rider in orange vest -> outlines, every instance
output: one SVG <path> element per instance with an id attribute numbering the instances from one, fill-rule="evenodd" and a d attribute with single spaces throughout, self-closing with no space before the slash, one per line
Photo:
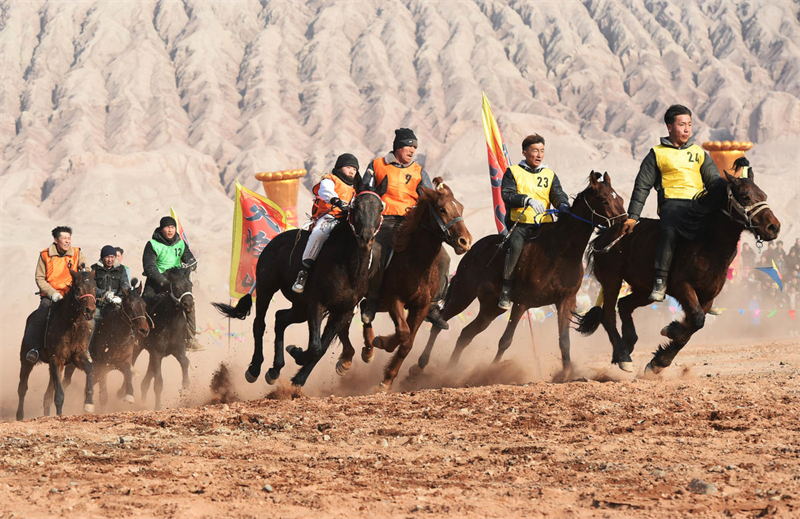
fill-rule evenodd
<path id="1" fill-rule="evenodd" d="M 659 145 L 651 149 L 643 161 L 635 181 L 628 210 L 628 218 L 623 226 L 623 233 L 629 233 L 637 223 L 651 189 L 655 187 L 658 197 L 659 235 L 654 265 L 656 277 L 650 297 L 651 301 L 664 301 L 667 288 L 667 279 L 673 256 L 673 252 L 679 238 L 696 239 L 695 233 L 689 229 L 684 218 L 694 198 L 699 195 L 713 183 L 723 181 L 713 161 L 704 149 L 692 142 L 692 111 L 683 105 L 672 105 L 666 111 L 664 117 L 669 137 L 662 137 Z"/>
<path id="2" fill-rule="evenodd" d="M 361 319 L 364 324 L 371 324 L 380 300 L 380 291 L 386 259 L 390 252 L 394 233 L 404 221 L 404 215 L 415 206 L 420 195 L 420 188 L 434 189 L 432 183 L 425 169 L 413 160 L 419 142 L 412 130 L 407 128 L 396 129 L 393 145 L 393 151 L 372 161 L 364 174 L 364 188 L 374 191 L 383 180 L 387 179 L 387 190 L 382 199 L 385 205 L 383 213 L 384 218 L 373 247 L 373 257 L 379 259 L 373 267 L 371 274 L 369 293 L 361 309 Z M 443 248 L 439 258 L 440 285 L 439 290 L 431 302 L 427 320 L 442 329 L 447 329 L 448 325 L 441 316 L 440 309 L 446 290 L 450 259 Z"/>
<path id="3" fill-rule="evenodd" d="M 322 247 L 334 228 L 344 217 L 349 204 L 355 195 L 354 180 L 358 174 L 359 164 L 357 159 L 353 154 L 346 153 L 339 156 L 331 173 L 324 175 L 319 183 L 315 185 L 312 191 L 315 195 L 312 218 L 313 226 L 302 256 L 302 265 L 292 289 L 295 293 L 302 293 L 305 288 L 309 270 L 313 267 Z"/>
<path id="4" fill-rule="evenodd" d="M 44 337 L 44 331 L 52 304 L 61 300 L 71 290 L 72 276 L 70 272 L 85 267 L 86 261 L 80 248 L 72 247 L 71 242 L 72 228 L 65 226 L 58 226 L 51 231 L 55 242 L 40 252 L 35 274 L 35 278 L 41 298 L 38 309 L 33 313 L 26 329 L 26 343 L 43 345 Z M 29 362 L 36 363 L 39 358 L 38 348 L 33 348 L 26 353 L 26 358 Z"/>

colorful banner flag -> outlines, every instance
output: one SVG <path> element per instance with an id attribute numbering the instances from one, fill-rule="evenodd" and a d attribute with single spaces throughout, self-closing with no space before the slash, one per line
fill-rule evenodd
<path id="1" fill-rule="evenodd" d="M 177 231 L 181 238 L 188 246 L 190 242 L 188 242 L 185 231 L 178 216 L 176 212 L 172 206 L 170 206 L 170 214 L 172 218 L 176 220 L 177 226 Z"/>
<path id="2" fill-rule="evenodd" d="M 240 185 L 237 180 L 235 185 L 236 189 L 234 211 L 232 242 L 232 251 L 230 281 L 230 295 L 234 298 L 240 298 L 251 292 L 255 284 L 256 268 L 257 261 L 264 248 L 274 237 L 289 228 L 286 215 L 280 207 L 270 200 Z"/>
<path id="3" fill-rule="evenodd" d="M 482 92 L 482 116 L 484 132 L 487 145 L 488 160 L 494 210 L 493 212 L 498 233 L 505 233 L 505 206 L 502 200 L 501 191 L 502 178 L 510 163 L 507 150 L 501 133 L 491 109 L 488 99 Z"/>
<path id="4" fill-rule="evenodd" d="M 779 288 L 782 293 L 783 290 L 782 277 L 773 259 L 772 263 L 772 267 L 760 267 L 755 269 L 761 271 L 762 271 L 775 281 Z"/>

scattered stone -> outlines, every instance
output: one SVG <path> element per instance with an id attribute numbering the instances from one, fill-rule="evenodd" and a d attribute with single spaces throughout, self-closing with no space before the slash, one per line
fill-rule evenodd
<path id="1" fill-rule="evenodd" d="M 783 366 L 790 365 L 786 362 L 782 361 L 778 364 L 781 366 Z"/>
<path id="2" fill-rule="evenodd" d="M 323 441 L 330 441 L 331 437 L 328 435 L 326 434 L 322 436 Z"/>
<path id="3" fill-rule="evenodd" d="M 719 473 L 723 472 L 724 471 L 723 467 L 719 465 L 714 465 L 716 466 L 713 466 L 708 469 L 708 472 Z"/>
<path id="4" fill-rule="evenodd" d="M 54 487 L 50 489 L 50 492 L 53 493 L 59 493 L 59 490 L 56 488 Z"/>
<path id="5" fill-rule="evenodd" d="M 381 440 L 380 445 L 383 447 L 387 447 L 389 446 L 388 442 L 385 438 Z"/>
<path id="6" fill-rule="evenodd" d="M 272 485 L 267 484 L 261 489 L 264 491 L 268 493 L 272 493 L 274 491 L 273 487 L 270 486 Z"/>
<path id="7" fill-rule="evenodd" d="M 698 478 L 694 478 L 689 484 L 687 488 L 692 492 L 698 494 L 702 494 L 711 495 L 715 494 L 717 490 L 715 486 L 702 480 Z"/>
<path id="8" fill-rule="evenodd" d="M 649 473 L 653 476 L 659 478 L 665 478 L 666 474 L 664 470 L 658 469 L 654 469 Z"/>
<path id="9" fill-rule="evenodd" d="M 727 471 L 728 470 L 738 470 L 739 467 L 737 465 L 733 464 L 730 464 L 725 467 Z"/>
<path id="10" fill-rule="evenodd" d="M 84 449 L 80 451 L 80 455 L 84 457 L 88 457 L 92 455 L 91 454 L 88 450 Z"/>

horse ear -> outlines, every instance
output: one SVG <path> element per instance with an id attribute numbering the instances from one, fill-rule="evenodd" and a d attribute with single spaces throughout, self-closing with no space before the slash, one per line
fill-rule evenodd
<path id="1" fill-rule="evenodd" d="M 609 187 L 611 186 L 610 177 L 607 172 L 604 172 L 603 179 L 604 183 L 608 185 Z"/>
<path id="2" fill-rule="evenodd" d="M 739 179 L 735 176 L 731 175 L 725 170 L 723 170 L 723 174 L 724 178 L 728 183 L 729 184 L 733 184 L 737 183 Z"/>
<path id="3" fill-rule="evenodd" d="M 597 188 L 599 183 L 597 179 L 597 175 L 600 173 L 596 173 L 593 169 L 590 173 L 589 177 L 589 181 L 592 188 L 596 189 Z"/>
<path id="4" fill-rule="evenodd" d="M 356 193 L 361 193 L 364 189 L 363 179 L 362 179 L 361 175 L 357 172 L 355 175 L 353 184 L 355 189 Z"/>
<path id="5" fill-rule="evenodd" d="M 386 193 L 388 189 L 388 176 L 386 176 L 380 183 L 377 187 L 376 192 L 379 196 L 383 197 Z"/>
<path id="6" fill-rule="evenodd" d="M 441 190 L 444 185 L 444 181 L 442 177 L 438 176 L 432 180 L 432 183 L 434 187 L 434 189 L 439 190 Z"/>

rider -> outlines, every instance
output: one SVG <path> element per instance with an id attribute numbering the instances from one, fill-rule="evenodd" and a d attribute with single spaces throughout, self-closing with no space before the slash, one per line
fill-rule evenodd
<path id="1" fill-rule="evenodd" d="M 168 287 L 169 281 L 163 273 L 169 269 L 185 265 L 196 270 L 196 260 L 188 246 L 177 232 L 177 222 L 170 216 L 165 216 L 160 219 L 159 227 L 154 230 L 152 238 L 145 247 L 142 258 L 143 274 L 147 279 L 142 296 L 150 309 L 157 299 L 157 293 L 161 293 Z M 193 307 L 186 315 L 187 325 L 189 333 L 187 337 L 187 351 L 199 351 L 200 347 L 195 343 L 196 325 L 195 311 Z"/>
<path id="2" fill-rule="evenodd" d="M 292 289 L 296 293 L 303 293 L 309 272 L 312 267 L 322 247 L 335 226 L 344 216 L 344 212 L 355 195 L 354 180 L 358 173 L 359 165 L 357 158 L 348 152 L 339 156 L 331 173 L 323 176 L 320 182 L 315 185 L 312 190 L 316 197 L 314 201 L 312 218 L 313 226 L 302 256 L 302 265 Z"/>
<path id="3" fill-rule="evenodd" d="M 557 207 L 560 215 L 570 210 L 568 197 L 561 187 L 560 181 L 554 171 L 542 164 L 545 151 L 545 139 L 536 133 L 526 137 L 522 143 L 522 152 L 525 159 L 517 165 L 511 165 L 506 171 L 502 180 L 502 198 L 506 207 L 506 226 L 510 231 L 503 272 L 503 284 L 498 307 L 504 310 L 510 309 L 512 305 L 510 295 L 513 273 L 527 237 L 532 229 L 538 228 L 540 224 L 554 221 L 552 216 L 543 214 L 549 206 Z"/>
<path id="4" fill-rule="evenodd" d="M 125 267 L 117 263 L 117 251 L 112 245 L 106 245 L 101 249 L 99 261 L 91 267 L 95 274 L 96 292 L 95 290 L 97 310 L 94 315 L 90 344 L 100 321 L 116 306 L 121 304 L 122 289 L 130 290 L 130 284 Z"/>
<path id="5" fill-rule="evenodd" d="M 433 185 L 425 169 L 413 160 L 419 142 L 412 129 L 400 128 L 395 131 L 393 151 L 382 157 L 374 159 L 369 165 L 364 175 L 364 188 L 374 191 L 384 178 L 388 179 L 387 191 L 382 197 L 385 207 L 382 214 L 384 218 L 373 248 L 376 252 L 375 257 L 379 258 L 370 280 L 369 292 L 360 313 L 363 324 L 369 324 L 373 321 L 380 299 L 380 290 L 385 262 L 390 250 L 394 234 L 403 222 L 404 216 L 417 202 L 423 188 L 433 189 Z M 439 310 L 446 290 L 450 259 L 446 252 L 442 251 L 439 256 L 439 290 L 432 300 L 426 320 L 443 329 L 449 328 Z"/>
<path id="6" fill-rule="evenodd" d="M 628 211 L 628 217 L 623 226 L 623 233 L 630 233 L 638 221 L 651 188 L 656 188 L 658 199 L 658 212 L 660 219 L 659 235 L 655 260 L 656 279 L 650 297 L 651 301 L 663 301 L 667 290 L 667 280 L 675 246 L 678 236 L 684 234 L 681 228 L 681 220 L 691 203 L 692 199 L 716 182 L 723 181 L 714 162 L 702 148 L 692 142 L 692 113 L 689 108 L 677 104 L 669 107 L 664 116 L 669 137 L 662 137 L 659 145 L 652 148 L 641 164 L 634 186 Z"/>
<path id="7" fill-rule="evenodd" d="M 71 242 L 72 228 L 65 226 L 58 226 L 51 231 L 55 242 L 40 252 L 35 275 L 36 284 L 39 288 L 41 297 L 39 307 L 33 314 L 30 322 L 26 329 L 25 343 L 31 345 L 42 345 L 44 338 L 44 331 L 52 303 L 59 301 L 69 292 L 72 282 L 70 271 L 76 271 L 85 264 L 84 256 L 79 247 L 72 247 Z M 36 363 L 39 358 L 38 348 L 33 347 L 26 353 L 26 358 L 29 362 Z"/>
<path id="8" fill-rule="evenodd" d="M 129 281 L 131 281 L 130 268 L 124 264 L 124 249 L 119 246 L 115 247 L 117 263 L 125 269 Z"/>

